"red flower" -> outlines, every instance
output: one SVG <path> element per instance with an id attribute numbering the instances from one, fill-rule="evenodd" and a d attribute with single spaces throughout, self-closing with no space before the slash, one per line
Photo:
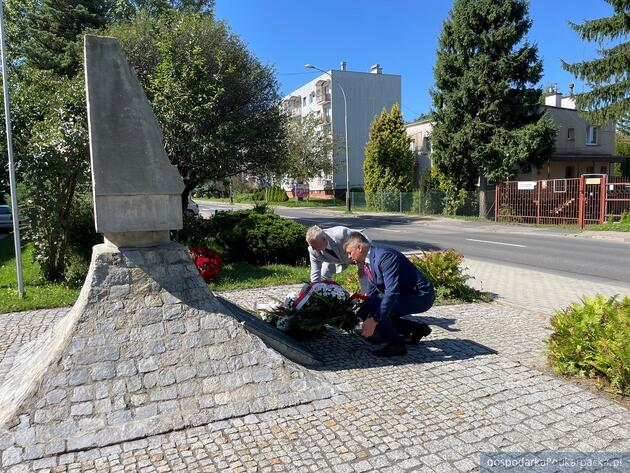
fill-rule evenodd
<path id="1" fill-rule="evenodd" d="M 216 251 L 208 249 L 202 246 L 189 247 L 189 253 L 199 271 L 202 278 L 207 282 L 215 278 L 219 273 L 222 267 L 222 261 L 219 255 Z"/>

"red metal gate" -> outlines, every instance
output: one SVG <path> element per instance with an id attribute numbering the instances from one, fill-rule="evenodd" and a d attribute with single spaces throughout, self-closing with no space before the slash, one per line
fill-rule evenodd
<path id="1" fill-rule="evenodd" d="M 609 178 L 605 175 L 584 175 L 579 178 L 530 181 L 507 181 L 496 186 L 495 220 L 499 222 L 512 222 L 536 224 L 561 224 L 583 226 L 593 224 L 603 223 L 608 219 L 618 219 L 623 212 L 630 212 L 630 182 L 621 179 Z"/>

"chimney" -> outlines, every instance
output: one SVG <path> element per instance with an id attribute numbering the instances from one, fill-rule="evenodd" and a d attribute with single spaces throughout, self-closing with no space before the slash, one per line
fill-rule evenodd
<path id="1" fill-rule="evenodd" d="M 369 70 L 370 73 L 377 74 L 382 74 L 382 67 L 378 64 L 374 64 Z"/>
<path id="2" fill-rule="evenodd" d="M 574 93 L 574 83 L 570 83 L 569 86 L 570 93 L 569 94 L 570 97 L 573 97 Z"/>
<path id="3" fill-rule="evenodd" d="M 345 61 L 341 61 L 340 66 L 340 70 L 342 71 L 346 71 L 347 69 L 347 62 Z"/>
<path id="4" fill-rule="evenodd" d="M 562 95 L 562 94 L 558 92 L 556 88 L 549 87 L 549 95 L 545 96 L 545 105 L 556 107 L 561 107 Z"/>

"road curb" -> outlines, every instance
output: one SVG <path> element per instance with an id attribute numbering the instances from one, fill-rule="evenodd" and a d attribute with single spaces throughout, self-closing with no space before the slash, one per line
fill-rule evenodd
<path id="1" fill-rule="evenodd" d="M 576 238 L 601 240 L 621 242 L 624 243 L 630 243 L 630 235 L 626 237 L 627 236 L 604 234 L 573 234 L 564 236 L 572 236 Z"/>

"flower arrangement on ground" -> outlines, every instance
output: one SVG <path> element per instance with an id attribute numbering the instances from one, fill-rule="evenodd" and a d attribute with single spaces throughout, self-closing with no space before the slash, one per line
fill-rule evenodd
<path id="1" fill-rule="evenodd" d="M 357 313 L 365 297 L 358 294 L 351 294 L 334 281 L 322 281 L 313 283 L 305 284 L 297 294 L 289 294 L 283 303 L 255 305 L 255 308 L 264 320 L 281 330 L 288 333 L 297 338 L 303 339 L 319 335 L 324 331 L 327 325 L 341 329 L 351 333 L 360 321 Z"/>
<path id="2" fill-rule="evenodd" d="M 189 253 L 196 266 L 205 282 L 209 282 L 213 279 L 217 277 L 221 270 L 222 266 L 222 260 L 219 254 L 215 251 L 200 245 L 189 247 Z"/>

